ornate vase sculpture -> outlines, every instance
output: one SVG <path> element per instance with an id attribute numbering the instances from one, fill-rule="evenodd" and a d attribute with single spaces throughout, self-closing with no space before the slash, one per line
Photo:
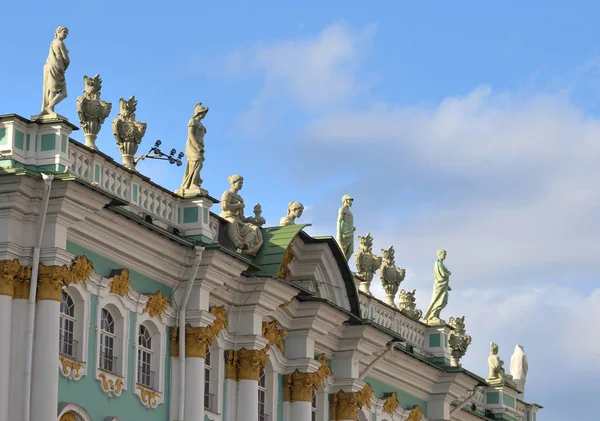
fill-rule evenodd
<path id="1" fill-rule="evenodd" d="M 399 304 L 398 307 L 402 313 L 413 320 L 418 321 L 422 315 L 422 311 L 416 308 L 416 301 L 415 296 L 417 290 L 409 291 L 403 289 L 400 292 Z"/>
<path id="2" fill-rule="evenodd" d="M 187 160 L 184 178 L 180 188 L 176 193 L 183 196 L 187 195 L 191 196 L 208 193 L 200 187 L 203 181 L 200 177 L 200 172 L 203 166 L 204 159 L 204 137 L 207 131 L 205 127 L 202 123 L 202 119 L 207 115 L 209 108 L 202 105 L 202 103 L 197 103 L 194 109 L 194 114 L 188 123 L 188 132 L 185 152 Z"/>
<path id="3" fill-rule="evenodd" d="M 54 39 L 51 43 L 49 53 L 43 71 L 43 96 L 41 113 L 39 117 L 43 117 L 56 118 L 57 116 L 54 110 L 54 106 L 63 100 L 67 97 L 67 88 L 65 75 L 66 71 L 70 64 L 69 54 L 63 41 L 67 38 L 69 31 L 65 26 L 59 26 L 55 32 Z"/>
<path id="4" fill-rule="evenodd" d="M 395 252 L 392 245 L 388 250 L 382 249 L 382 262 L 379 270 L 379 274 L 383 288 L 386 294 L 386 302 L 388 305 L 395 306 L 394 300 L 400 284 L 405 279 L 405 269 L 399 268 L 395 266 Z"/>
<path id="5" fill-rule="evenodd" d="M 460 366 L 460 360 L 466 353 L 468 347 L 471 343 L 472 337 L 466 334 L 465 323 L 465 316 L 461 317 L 450 317 L 449 324 L 454 330 L 450 332 L 448 341 L 451 352 L 451 366 L 456 367 Z"/>
<path id="6" fill-rule="evenodd" d="M 127 168 L 135 171 L 134 156 L 137 151 L 142 139 L 145 134 L 147 125 L 137 121 L 135 114 L 137 105 L 137 101 L 133 95 L 129 100 L 120 99 L 120 109 L 119 116 L 113 120 L 112 125 L 117 144 L 122 155 L 122 163 Z"/>
<path id="7" fill-rule="evenodd" d="M 423 319 L 423 322 L 429 325 L 442 325 L 446 322 L 440 318 L 441 311 L 446 307 L 448 300 L 448 293 L 451 289 L 449 286 L 449 279 L 451 272 L 446 267 L 443 262 L 445 260 L 447 253 L 443 248 L 437 251 L 437 260 L 434 265 L 434 284 L 432 298 L 430 305 Z"/>
<path id="8" fill-rule="evenodd" d="M 512 376 L 505 373 L 504 366 L 503 368 L 504 363 L 497 354 L 499 350 L 498 345 L 492 342 L 490 345 L 490 354 L 488 358 L 489 372 L 487 381 L 493 385 L 501 385 L 507 382 L 512 383 Z"/>
<path id="9" fill-rule="evenodd" d="M 360 290 L 370 295 L 371 296 L 370 287 L 373 277 L 377 270 L 381 265 L 382 261 L 381 257 L 375 255 L 372 251 L 372 247 L 373 239 L 369 232 L 365 237 L 361 236 L 358 237 L 359 243 L 359 248 L 355 256 L 355 263 L 358 271 L 358 275 L 361 279 Z"/>
<path id="10" fill-rule="evenodd" d="M 245 205 L 242 197 L 237 193 L 243 188 L 243 177 L 239 175 L 233 175 L 228 178 L 231 187 L 223 193 L 221 200 L 221 207 L 222 211 L 220 215 L 230 223 L 227 226 L 227 235 L 237 250 L 250 255 L 256 255 L 260 248 L 263 242 L 262 233 L 259 226 L 257 225 L 254 217 L 245 217 L 243 212 Z"/>
<path id="11" fill-rule="evenodd" d="M 522 345 L 516 345 L 515 349 L 510 361 L 510 373 L 517 387 L 521 392 L 524 397 L 526 378 L 528 370 L 528 361 L 527 356 Z"/>
<path id="12" fill-rule="evenodd" d="M 304 206 L 299 202 L 289 202 L 288 206 L 287 215 L 280 220 L 280 226 L 286 226 L 295 224 L 295 219 L 301 217 L 304 210 Z"/>
<path id="13" fill-rule="evenodd" d="M 343 253 L 348 261 L 353 253 L 354 249 L 354 232 L 356 229 L 353 224 L 353 215 L 350 209 L 354 199 L 349 195 L 344 195 L 342 198 L 342 208 L 341 206 L 338 213 L 337 226 L 336 239 Z"/>
<path id="14" fill-rule="evenodd" d="M 98 149 L 95 142 L 102 125 L 112 109 L 112 104 L 100 99 L 102 81 L 99 75 L 96 75 L 92 78 L 84 75 L 84 88 L 83 95 L 77 98 L 77 110 L 80 120 L 80 124 L 84 134 L 85 141 L 85 145 L 94 150 Z"/>

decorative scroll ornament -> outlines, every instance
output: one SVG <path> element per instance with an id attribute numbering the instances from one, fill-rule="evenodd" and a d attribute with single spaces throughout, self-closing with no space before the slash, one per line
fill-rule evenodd
<path id="1" fill-rule="evenodd" d="M 162 294 L 159 290 L 158 292 L 150 296 L 146 305 L 142 313 L 143 314 L 147 312 L 152 317 L 158 317 L 162 322 L 162 316 L 163 312 L 168 308 L 169 302 L 168 298 L 162 295 Z"/>
<path id="2" fill-rule="evenodd" d="M 77 421 L 77 418 L 74 412 L 70 411 L 65 413 L 61 416 L 61 417 L 59 421 Z"/>
<path id="3" fill-rule="evenodd" d="M 28 299 L 29 297 L 31 278 L 31 266 L 21 266 L 18 274 L 15 279 L 14 288 L 14 299 Z"/>
<path id="4" fill-rule="evenodd" d="M 287 332 L 283 329 L 278 327 L 276 320 L 271 322 L 263 322 L 262 327 L 262 336 L 269 340 L 269 347 L 275 346 L 279 349 L 282 354 L 284 353 L 284 346 L 283 339 L 287 336 Z"/>
<path id="5" fill-rule="evenodd" d="M 4 260 L 0 261 L 0 295 L 6 295 L 12 297 L 14 296 L 15 280 L 18 276 L 20 272 L 21 266 L 18 260 L 14 259 L 15 260 Z"/>
<path id="6" fill-rule="evenodd" d="M 136 388 L 139 392 L 139 398 L 143 405 L 149 408 L 155 409 L 160 402 L 161 394 L 155 391 L 148 389 L 142 387 L 138 385 Z"/>
<path id="7" fill-rule="evenodd" d="M 383 407 L 383 411 L 392 415 L 397 410 L 400 405 L 400 404 L 397 398 L 397 392 L 392 392 L 392 393 L 384 402 Z"/>
<path id="8" fill-rule="evenodd" d="M 116 380 L 112 378 L 108 378 L 105 373 L 101 373 L 97 376 L 101 379 L 101 383 L 100 383 L 102 390 L 110 396 L 115 396 L 117 397 L 121 395 L 124 383 L 122 378 L 116 378 Z"/>
<path id="9" fill-rule="evenodd" d="M 287 280 L 292 277 L 292 272 L 290 268 L 291 263 L 295 260 L 295 254 L 291 245 L 286 249 L 278 274 L 279 279 Z"/>
<path id="10" fill-rule="evenodd" d="M 343 420 L 358 420 L 358 411 L 364 406 L 370 409 L 371 408 L 370 403 L 373 393 L 372 389 L 369 384 L 366 384 L 360 392 L 345 392 L 341 390 L 335 394 L 333 396 L 331 403 L 331 419 L 336 421 Z"/>
<path id="11" fill-rule="evenodd" d="M 85 368 L 84 364 L 62 357 L 59 357 L 60 365 L 60 371 L 63 376 L 69 379 L 77 381 L 82 377 L 83 373 L 81 371 Z"/>
<path id="12" fill-rule="evenodd" d="M 123 297 L 129 292 L 131 282 L 129 278 L 129 273 L 128 269 L 122 269 L 119 273 L 115 274 L 113 278 L 109 284 L 110 289 L 109 292 L 113 294 L 116 294 Z"/>
<path id="13" fill-rule="evenodd" d="M 422 421 L 424 414 L 420 406 L 416 405 L 415 405 L 410 412 L 410 413 L 406 421 Z"/>

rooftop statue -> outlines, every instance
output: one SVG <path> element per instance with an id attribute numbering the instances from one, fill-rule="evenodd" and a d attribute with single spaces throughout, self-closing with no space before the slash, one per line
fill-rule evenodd
<path id="1" fill-rule="evenodd" d="M 295 219 L 301 217 L 304 210 L 304 206 L 299 202 L 293 202 L 289 202 L 288 206 L 287 215 L 280 220 L 280 226 L 286 226 L 295 224 Z"/>
<path id="2" fill-rule="evenodd" d="M 446 322 L 439 318 L 441 311 L 446 307 L 448 300 L 448 294 L 451 289 L 449 285 L 449 279 L 451 272 L 446 267 L 443 262 L 445 260 L 447 252 L 443 248 L 437 251 L 437 260 L 434 265 L 434 284 L 432 298 L 430 305 L 423 319 L 423 322 L 430 325 L 442 325 Z"/>
<path id="3" fill-rule="evenodd" d="M 382 262 L 379 270 L 379 274 L 383 288 L 386 294 L 386 301 L 388 305 L 395 306 L 394 300 L 400 284 L 405 279 L 405 269 L 400 268 L 395 266 L 395 252 L 393 246 L 386 250 L 382 248 Z"/>
<path id="4" fill-rule="evenodd" d="M 522 345 L 516 345 L 515 349 L 510 361 L 510 373 L 519 390 L 524 394 L 525 388 L 526 378 L 528 370 L 528 361 L 527 356 Z"/>
<path id="5" fill-rule="evenodd" d="M 254 218 L 250 217 L 245 217 L 243 212 L 245 207 L 243 198 L 237 193 L 243 188 L 243 177 L 239 175 L 233 175 L 227 178 L 231 187 L 223 193 L 221 200 L 221 207 L 222 211 L 220 215 L 230 223 L 227 226 L 227 233 L 229 238 L 238 250 L 250 255 L 256 255 L 263 242 L 262 233 Z"/>
<path id="6" fill-rule="evenodd" d="M 402 313 L 411 319 L 418 321 L 422 315 L 422 311 L 416 308 L 416 297 L 415 299 L 416 290 L 409 291 L 402 289 L 400 292 L 399 303 L 398 307 Z"/>
<path id="7" fill-rule="evenodd" d="M 85 145 L 94 150 L 98 149 L 95 143 L 98 134 L 102 125 L 112 109 L 112 104 L 100 99 L 102 83 L 99 75 L 96 75 L 92 78 L 84 75 L 84 88 L 83 95 L 77 98 L 77 110 L 79 117 L 81 127 L 84 133 Z"/>
<path id="8" fill-rule="evenodd" d="M 498 355 L 498 345 L 492 342 L 490 345 L 490 354 L 488 358 L 489 372 L 487 381 L 493 384 L 502 384 L 507 381 L 512 381 L 512 376 L 505 373 L 504 366 L 503 368 L 504 363 Z"/>
<path id="9" fill-rule="evenodd" d="M 460 366 L 460 360 L 466 353 L 468 347 L 471 343 L 472 337 L 466 334 L 465 323 L 465 316 L 461 317 L 450 317 L 449 324 L 454 330 L 450 332 L 448 341 L 451 352 L 451 366 L 456 367 Z"/>
<path id="10" fill-rule="evenodd" d="M 203 181 L 200 177 L 200 172 L 203 166 L 204 158 L 204 137 L 207 131 L 205 127 L 202 123 L 202 119 L 207 115 L 209 108 L 202 105 L 202 103 L 198 103 L 194 109 L 194 114 L 188 123 L 188 132 L 185 152 L 187 159 L 186 167 L 183 181 L 180 190 L 177 191 L 177 194 L 184 195 L 191 195 L 206 194 L 207 192 L 200 187 Z"/>
<path id="11" fill-rule="evenodd" d="M 353 215 L 350 209 L 354 199 L 349 195 L 344 195 L 342 198 L 342 206 L 339 210 L 338 214 L 336 239 L 343 253 L 348 261 L 353 253 L 354 249 L 354 232 L 356 229 L 353 223 Z"/>
<path id="12" fill-rule="evenodd" d="M 358 271 L 358 275 L 361 279 L 360 290 L 370 295 L 371 295 L 370 286 L 374 275 L 382 262 L 382 258 L 375 255 L 372 251 L 372 247 L 373 239 L 369 232 L 365 237 L 361 236 L 358 237 L 359 243 L 359 249 L 355 256 L 355 263 Z"/>
<path id="13" fill-rule="evenodd" d="M 137 101 L 133 95 L 129 100 L 120 99 L 120 111 L 118 117 L 113 120 L 112 124 L 113 132 L 122 155 L 122 161 L 124 166 L 129 169 L 135 171 L 134 156 L 145 133 L 147 124 L 136 121 L 136 115 Z"/>
<path id="14" fill-rule="evenodd" d="M 262 215 L 262 208 L 259 202 L 254 206 L 253 211 L 255 216 L 253 217 L 247 218 L 252 221 L 251 222 L 260 227 L 262 227 L 266 222 L 265 218 Z"/>
<path id="15" fill-rule="evenodd" d="M 43 95 L 41 116 L 57 117 L 54 109 L 55 105 L 64 100 L 67 96 L 67 88 L 65 74 L 70 62 L 68 51 L 63 41 L 67 38 L 69 30 L 64 26 L 60 26 L 55 30 L 54 39 L 51 43 L 47 60 L 44 66 L 43 77 Z"/>

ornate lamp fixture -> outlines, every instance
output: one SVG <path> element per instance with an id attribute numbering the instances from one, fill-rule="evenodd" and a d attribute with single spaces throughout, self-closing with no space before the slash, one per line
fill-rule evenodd
<path id="1" fill-rule="evenodd" d="M 161 140 L 157 140 L 152 148 L 145 154 L 134 158 L 134 166 L 136 166 L 140 160 L 149 159 L 167 160 L 171 164 L 175 164 L 180 167 L 182 164 L 181 158 L 185 157 L 183 152 L 177 153 L 176 149 L 172 148 L 169 154 L 164 153 L 160 150 Z"/>

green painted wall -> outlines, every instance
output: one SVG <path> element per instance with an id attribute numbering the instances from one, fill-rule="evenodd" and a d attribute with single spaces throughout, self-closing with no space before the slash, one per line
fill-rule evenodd
<path id="1" fill-rule="evenodd" d="M 25 137 L 24 133 L 18 130 L 15 130 L 14 147 L 19 149 L 22 150 L 24 149 L 24 137 Z"/>
<path id="2" fill-rule="evenodd" d="M 155 409 L 149 409 L 142 405 L 137 395 L 134 394 L 136 369 L 135 364 L 135 326 L 137 317 L 136 313 L 130 312 L 130 319 L 129 334 L 130 342 L 127 347 L 128 353 L 128 364 L 127 389 L 122 392 L 121 396 L 110 398 L 101 390 L 100 382 L 95 380 L 96 354 L 96 320 L 98 300 L 96 295 L 90 295 L 90 320 L 87 368 L 88 374 L 78 381 L 73 381 L 60 376 L 59 383 L 59 402 L 68 402 L 77 404 L 86 409 L 94 421 L 102 421 L 109 416 L 118 416 L 120 420 L 142 421 L 164 421 L 169 419 L 170 387 L 170 358 L 165 357 L 165 364 L 163 402 Z M 78 245 L 68 242 L 67 251 L 76 255 L 85 255 L 93 262 L 96 273 L 103 276 L 110 274 L 111 270 L 122 267 L 114 262 L 89 251 Z M 160 290 L 165 295 L 172 296 L 170 288 L 130 270 L 130 277 L 134 290 L 141 292 L 153 292 Z M 166 356 L 170 356 L 170 342 L 166 336 Z"/>
<path id="3" fill-rule="evenodd" d="M 515 403 L 515 398 L 504 393 L 503 396 L 503 401 L 504 405 L 508 406 L 512 408 L 515 408 L 516 402 Z"/>
<path id="4" fill-rule="evenodd" d="M 499 392 L 488 392 L 486 396 L 486 403 L 489 404 L 498 404 L 500 403 L 500 399 Z"/>
<path id="5" fill-rule="evenodd" d="M 441 347 L 441 334 L 439 333 L 429 334 L 429 346 L 430 348 L 437 347 Z"/>
<path id="6" fill-rule="evenodd" d="M 0 146 L 7 146 L 8 144 L 8 132 L 6 128 L 5 127 L 1 127 L 0 130 Z"/>
<path id="7" fill-rule="evenodd" d="M 56 135 L 54 134 L 45 134 L 41 136 L 41 147 L 40 151 L 48 151 L 55 150 L 56 148 Z"/>
<path id="8" fill-rule="evenodd" d="M 398 400 L 402 408 L 406 409 L 410 409 L 415 405 L 419 405 L 422 409 L 426 417 L 427 415 L 427 402 L 398 389 L 396 389 L 370 377 L 371 376 L 367 376 L 364 380 L 365 382 L 369 383 L 373 390 L 376 397 L 381 398 L 387 393 L 396 392 L 398 396 Z"/>

